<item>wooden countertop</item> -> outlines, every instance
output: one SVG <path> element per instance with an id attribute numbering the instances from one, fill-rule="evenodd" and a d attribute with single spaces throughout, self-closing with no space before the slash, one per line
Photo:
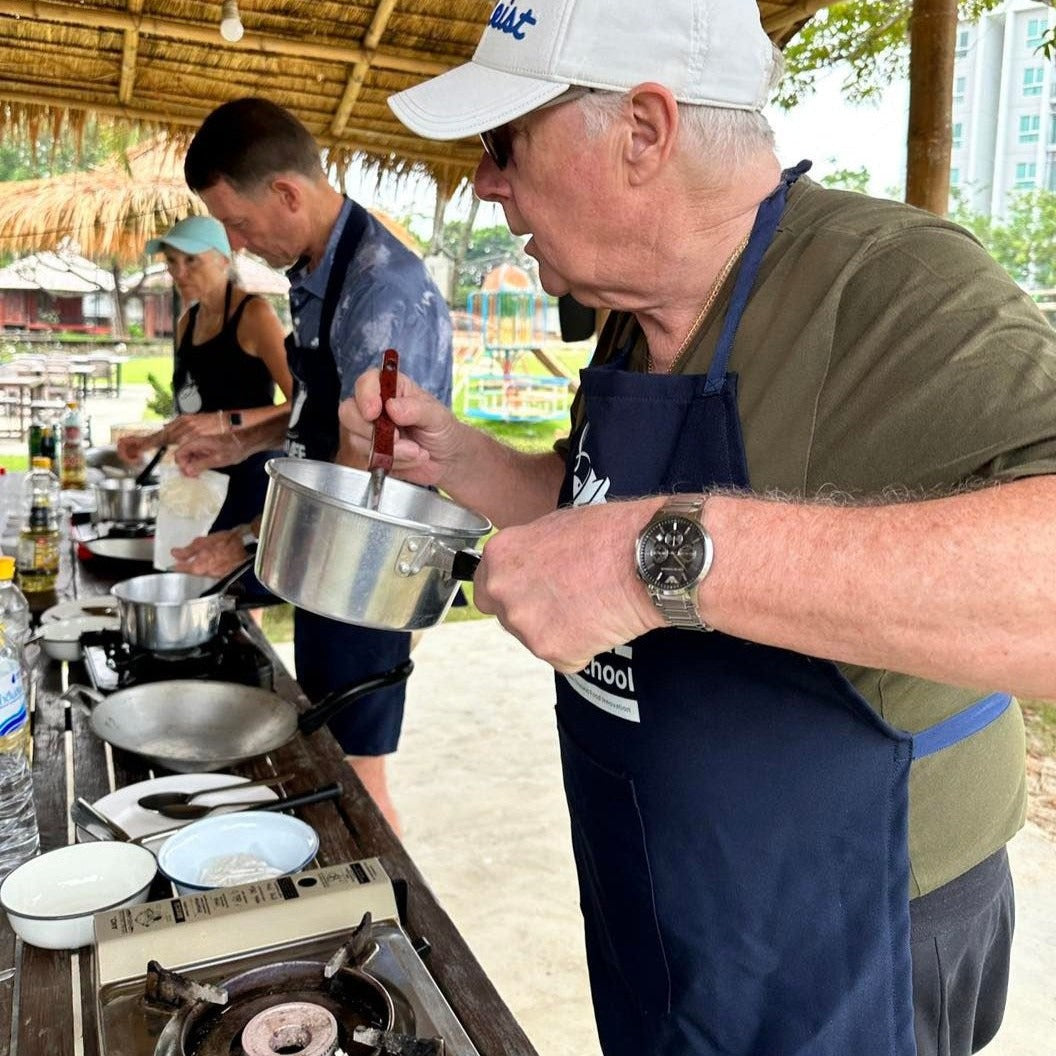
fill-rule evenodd
<path id="1" fill-rule="evenodd" d="M 407 899 L 403 924 L 415 945 L 429 944 L 424 961 L 482 1056 L 535 1056 L 535 1051 L 453 924 L 429 890 L 427 883 L 344 761 L 338 744 L 326 728 L 309 736 L 298 735 L 285 747 L 231 770 L 256 778 L 286 772 L 297 775 L 283 790 L 300 792 L 338 780 L 344 791 L 339 800 L 299 809 L 298 814 L 320 834 L 320 865 L 378 856 L 392 880 L 406 883 Z M 38 949 L 18 941 L 4 917 L 0 922 L 0 1053 L 15 1056 L 99 1056 L 90 948 L 73 952 Z M 56 699 L 67 683 L 88 680 L 80 664 L 62 665 L 45 660 L 44 676 L 34 711 L 34 793 L 43 851 L 65 845 L 74 839 L 67 806 L 78 795 L 92 801 L 116 789 L 153 775 L 140 757 L 108 748 L 90 730 L 86 712 Z M 246 627 L 271 660 L 275 671 L 275 691 L 304 710 L 309 704 L 259 630 L 244 616 Z M 74 570 L 75 593 L 83 597 L 106 592 L 113 581 L 97 566 L 93 574 L 82 564 Z M 171 891 L 162 879 L 151 897 L 167 897 Z"/>

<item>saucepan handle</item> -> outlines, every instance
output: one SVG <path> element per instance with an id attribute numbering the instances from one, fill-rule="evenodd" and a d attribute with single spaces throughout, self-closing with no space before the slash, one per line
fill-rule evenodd
<path id="1" fill-rule="evenodd" d="M 57 699 L 81 705 L 85 711 L 90 711 L 93 706 L 100 703 L 105 699 L 105 695 L 88 686 L 77 684 L 71 684 L 66 690 L 61 693 Z"/>
<path id="2" fill-rule="evenodd" d="M 463 581 L 472 581 L 481 559 L 481 554 L 473 549 L 456 550 L 433 536 L 411 536 L 404 541 L 395 565 L 395 573 L 402 577 L 414 576 L 427 568 L 439 569 L 452 579 Z"/>
<path id="3" fill-rule="evenodd" d="M 398 684 L 406 680 L 413 670 L 414 665 L 412 660 L 408 659 L 390 670 L 330 694 L 309 710 L 301 715 L 298 720 L 298 728 L 305 734 L 313 733 L 324 725 L 345 707 L 361 697 L 378 690 Z"/>
<path id="4" fill-rule="evenodd" d="M 452 561 L 450 575 L 456 580 L 468 582 L 472 581 L 482 557 L 481 553 L 475 550 L 464 550 L 455 551 Z"/>
<path id="5" fill-rule="evenodd" d="M 200 593 L 198 597 L 206 597 L 218 594 L 223 594 L 239 579 L 254 566 L 257 544 L 252 543 L 245 547 L 249 556 L 234 568 Z"/>

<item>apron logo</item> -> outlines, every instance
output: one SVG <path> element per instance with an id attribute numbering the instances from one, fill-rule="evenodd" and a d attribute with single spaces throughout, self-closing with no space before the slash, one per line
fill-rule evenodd
<path id="1" fill-rule="evenodd" d="M 496 4 L 488 23 L 490 27 L 512 36 L 517 40 L 522 40 L 526 37 L 522 27 L 526 25 L 536 25 L 537 21 L 530 7 L 523 14 L 518 11 L 516 4 L 506 4 L 501 2 Z"/>
<path id="2" fill-rule="evenodd" d="M 635 692 L 632 646 L 623 645 L 597 656 L 579 673 L 565 676 L 570 686 L 586 701 L 611 715 L 636 723 L 640 722 L 639 708 Z"/>
<path id="3" fill-rule="evenodd" d="M 587 436 L 590 428 L 589 424 L 583 427 L 572 468 L 572 502 L 574 506 L 581 506 L 603 504 L 607 502 L 607 493 L 611 483 L 608 477 L 601 479 L 597 477 L 592 468 L 590 455 L 585 449 Z"/>

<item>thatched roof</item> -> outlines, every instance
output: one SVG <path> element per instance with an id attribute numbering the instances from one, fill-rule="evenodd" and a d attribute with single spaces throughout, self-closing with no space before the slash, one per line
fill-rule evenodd
<path id="1" fill-rule="evenodd" d="M 425 169 L 449 190 L 471 171 L 480 154 L 474 142 L 439 144 L 417 139 L 398 123 L 384 102 L 388 95 L 470 58 L 494 3 L 486 0 L 239 0 L 245 34 L 238 43 L 228 43 L 219 36 L 221 3 L 201 0 L 4 0 L 0 7 L 0 103 L 0 121 L 31 138 L 40 126 L 82 125 L 87 113 L 165 130 L 189 132 L 217 104 L 243 95 L 261 94 L 295 111 L 330 153 L 338 170 L 357 155 L 381 169 L 400 172 L 413 168 Z M 764 24 L 773 38 L 782 44 L 800 25 L 832 0 L 759 0 Z M 650 17 L 648 3 L 642 3 L 642 18 Z"/>
<path id="2" fill-rule="evenodd" d="M 146 240 L 161 234 L 183 217 L 206 213 L 202 201 L 186 187 L 182 172 L 183 144 L 159 135 L 93 168 L 36 180 L 0 182 L 0 255 L 68 246 L 95 259 L 114 258 L 125 265 L 142 259 Z M 407 247 L 418 253 L 418 243 L 405 227 L 381 211 L 371 209 L 376 218 Z"/>

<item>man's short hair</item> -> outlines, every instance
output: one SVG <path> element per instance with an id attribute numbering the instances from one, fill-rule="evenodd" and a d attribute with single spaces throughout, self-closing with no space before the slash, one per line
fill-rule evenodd
<path id="1" fill-rule="evenodd" d="M 239 192 L 251 191 L 278 174 L 292 171 L 314 179 L 323 173 L 319 148 L 311 134 L 293 114 L 276 104 L 261 98 L 243 98 L 222 104 L 207 116 L 193 138 L 185 158 L 184 173 L 189 188 L 197 192 L 208 189 L 223 179 Z"/>

